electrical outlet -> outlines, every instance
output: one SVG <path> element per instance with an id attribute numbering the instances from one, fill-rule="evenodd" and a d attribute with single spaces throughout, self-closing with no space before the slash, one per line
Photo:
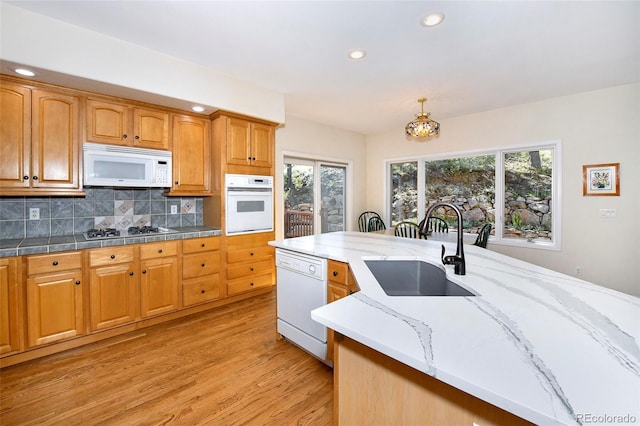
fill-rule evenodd
<path id="1" fill-rule="evenodd" d="M 176 205 L 171 205 L 170 208 L 170 213 L 173 214 L 177 214 L 178 212 L 178 206 Z"/>
<path id="2" fill-rule="evenodd" d="M 616 209 L 600 209 L 599 212 L 599 214 L 601 218 L 615 218 L 616 216 Z"/>
<path id="3" fill-rule="evenodd" d="M 40 218 L 40 209 L 36 207 L 31 207 L 33 208 L 29 208 L 29 219 L 32 220 L 39 220 Z"/>
<path id="4" fill-rule="evenodd" d="M 582 276 L 583 274 L 583 268 L 581 266 L 577 266 L 575 272 L 576 276 Z"/>

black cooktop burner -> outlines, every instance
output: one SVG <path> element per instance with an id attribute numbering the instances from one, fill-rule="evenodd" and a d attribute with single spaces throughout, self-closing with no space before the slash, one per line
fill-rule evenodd
<path id="1" fill-rule="evenodd" d="M 120 231 L 119 231 L 114 228 L 105 228 L 103 229 L 91 229 L 87 231 L 87 236 L 90 238 L 100 238 L 118 236 L 120 235 Z"/>
<path id="2" fill-rule="evenodd" d="M 128 235 L 149 234 L 154 233 L 158 233 L 159 231 L 158 227 L 146 226 L 132 226 L 134 227 L 129 227 L 127 231 Z"/>

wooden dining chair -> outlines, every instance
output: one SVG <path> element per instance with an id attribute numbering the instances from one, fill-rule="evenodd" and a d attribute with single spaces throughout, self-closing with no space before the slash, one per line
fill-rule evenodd
<path id="1" fill-rule="evenodd" d="M 431 216 L 428 218 L 427 229 L 427 234 L 431 234 L 433 232 L 443 232 L 448 233 L 449 228 L 447 223 L 443 219 L 436 217 Z M 421 229 L 424 222 L 424 218 L 417 226 Z"/>
<path id="2" fill-rule="evenodd" d="M 386 230 L 386 226 L 384 222 L 381 218 L 377 216 L 374 216 L 369 219 L 367 228 L 367 232 L 371 232 L 380 231 Z"/>
<path id="3" fill-rule="evenodd" d="M 479 232 L 477 237 L 474 243 L 474 245 L 484 248 L 488 247 L 487 246 L 489 236 L 492 228 L 492 224 L 488 223 L 484 225 L 483 226 Z"/>
<path id="4" fill-rule="evenodd" d="M 366 211 L 362 213 L 361 213 L 358 219 L 358 223 L 359 231 L 362 232 L 367 232 L 370 230 L 368 229 L 369 223 L 369 219 L 373 217 L 377 217 L 381 219 L 379 214 L 377 212 L 373 211 Z"/>
<path id="5" fill-rule="evenodd" d="M 419 227 L 416 223 L 408 221 L 402 221 L 395 225 L 394 235 L 399 237 L 410 238 L 426 238 L 426 236 L 420 234 Z"/>

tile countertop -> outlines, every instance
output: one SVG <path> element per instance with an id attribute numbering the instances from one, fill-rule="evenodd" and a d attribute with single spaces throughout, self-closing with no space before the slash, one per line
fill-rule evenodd
<path id="1" fill-rule="evenodd" d="M 200 237 L 221 235 L 221 230 L 217 228 L 202 226 L 172 228 L 173 233 L 139 235 L 105 239 L 87 239 L 81 234 L 62 236 L 43 237 L 19 239 L 8 239 L 0 240 L 0 258 L 5 257 L 57 252 L 71 250 L 78 250 L 82 249 L 135 244 L 150 242 L 196 238 Z"/>
<path id="2" fill-rule="evenodd" d="M 550 425 L 601 424 L 614 423 L 637 424 L 640 420 L 640 299 L 629 295 L 465 243 L 466 276 L 453 275 L 453 266 L 446 266 L 448 278 L 479 296 L 473 297 L 390 297 L 385 294 L 362 260 L 386 258 L 418 259 L 440 264 L 441 243 L 360 232 L 340 232 L 269 242 L 272 246 L 349 263 L 361 291 L 311 312 L 313 319 L 371 348 L 479 398 L 537 424 Z M 455 254 L 455 244 L 445 243 L 448 254 Z"/>

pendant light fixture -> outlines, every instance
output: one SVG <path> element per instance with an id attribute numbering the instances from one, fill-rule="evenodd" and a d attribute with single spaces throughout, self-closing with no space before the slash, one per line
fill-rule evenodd
<path id="1" fill-rule="evenodd" d="M 430 113 L 424 113 L 424 104 L 427 100 L 427 98 L 421 98 L 417 100 L 421 105 L 421 113 L 416 115 L 416 118 L 407 124 L 405 128 L 405 134 L 410 137 L 421 138 L 431 137 L 439 135 L 440 128 L 440 124 L 430 119 Z"/>

